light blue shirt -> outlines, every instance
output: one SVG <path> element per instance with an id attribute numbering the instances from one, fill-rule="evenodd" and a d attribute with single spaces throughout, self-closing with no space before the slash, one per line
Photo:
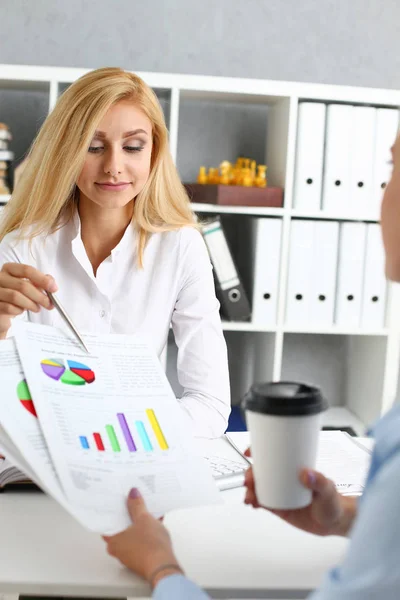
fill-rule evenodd
<path id="1" fill-rule="evenodd" d="M 376 441 L 365 491 L 359 503 L 358 517 L 353 528 L 347 553 L 341 566 L 334 569 L 327 575 L 320 589 L 310 596 L 308 600 L 399 600 L 400 596 L 400 407 L 395 407 L 377 423 L 373 430 Z M 182 575 L 173 575 L 160 581 L 154 592 L 153 600 L 206 600 L 210 597 Z"/>

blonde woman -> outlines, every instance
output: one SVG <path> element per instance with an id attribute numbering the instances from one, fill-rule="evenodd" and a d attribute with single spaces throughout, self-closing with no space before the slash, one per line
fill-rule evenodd
<path id="1" fill-rule="evenodd" d="M 137 76 L 117 68 L 106 68 L 90 72 L 71 85 L 64 93 L 42 127 L 31 149 L 25 169 L 2 218 L 0 232 L 0 338 L 9 336 L 13 318 L 24 318 L 34 322 L 63 327 L 63 322 L 43 291 L 55 291 L 80 331 L 95 333 L 149 334 L 159 356 L 166 343 L 171 323 L 178 348 L 178 378 L 185 392 L 179 402 L 195 435 L 217 438 L 226 430 L 230 401 L 227 355 L 214 288 L 211 264 L 187 197 L 174 166 L 168 147 L 168 135 L 162 111 L 154 92 Z"/>

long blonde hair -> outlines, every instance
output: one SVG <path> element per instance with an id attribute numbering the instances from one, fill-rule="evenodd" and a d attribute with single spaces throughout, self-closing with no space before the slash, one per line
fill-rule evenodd
<path id="1" fill-rule="evenodd" d="M 138 251 L 139 265 L 143 266 L 143 253 L 149 233 L 174 230 L 187 225 L 197 226 L 188 197 L 176 171 L 168 146 L 168 134 L 162 110 L 154 91 L 138 76 L 118 68 L 102 68 L 88 73 L 71 85 L 62 95 L 42 126 L 30 150 L 25 168 L 2 217 L 0 231 L 0 241 L 7 233 L 17 230 L 19 238 L 48 234 L 63 226 L 72 216 L 76 208 L 76 182 L 83 166 L 91 140 L 100 121 L 111 106 L 121 100 L 131 100 L 140 107 L 152 123 L 153 144 L 150 175 L 143 189 L 135 198 L 133 219 L 138 229 Z"/>

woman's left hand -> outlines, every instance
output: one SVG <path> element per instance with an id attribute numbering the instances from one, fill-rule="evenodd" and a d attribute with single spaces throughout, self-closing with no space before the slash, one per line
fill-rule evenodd
<path id="1" fill-rule="evenodd" d="M 154 587 L 159 580 L 169 575 L 182 572 L 173 551 L 171 540 L 168 532 L 164 525 L 150 514 L 140 493 L 137 489 L 133 488 L 129 495 L 127 505 L 133 524 L 126 530 L 113 536 L 102 536 L 107 544 L 108 553 L 119 560 L 127 567 L 148 581 Z"/>

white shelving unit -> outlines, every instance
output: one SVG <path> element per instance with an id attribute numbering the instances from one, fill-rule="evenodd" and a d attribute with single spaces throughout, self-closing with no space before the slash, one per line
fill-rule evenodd
<path id="1" fill-rule="evenodd" d="M 299 102 L 303 100 L 355 104 L 380 107 L 397 108 L 400 104 L 400 91 L 276 81 L 142 72 L 138 74 L 156 91 L 165 112 L 170 134 L 171 153 L 180 170 L 184 159 L 187 172 L 195 173 L 201 163 L 187 164 L 191 157 L 186 144 L 196 147 L 196 139 L 187 134 L 188 126 L 196 126 L 191 118 L 193 106 L 218 111 L 219 119 L 225 110 L 237 111 L 239 122 L 251 107 L 256 119 L 260 114 L 260 128 L 254 120 L 248 128 L 262 133 L 266 150 L 262 158 L 267 160 L 269 184 L 285 188 L 284 208 L 223 207 L 201 204 L 194 205 L 196 212 L 203 215 L 217 213 L 229 218 L 276 217 L 282 220 L 282 239 L 277 319 L 272 327 L 264 327 L 252 322 L 224 322 L 223 325 L 230 355 L 233 403 L 237 403 L 253 380 L 296 378 L 311 381 L 322 386 L 332 407 L 325 418 L 325 424 L 353 426 L 360 434 L 365 426 L 391 407 L 396 397 L 399 372 L 399 292 L 397 286 L 389 285 L 386 325 L 378 330 L 333 327 L 329 328 L 288 327 L 285 322 L 290 236 L 290 226 L 294 218 L 373 222 L 365 215 L 327 214 L 321 211 L 308 214 L 294 209 L 292 200 L 298 111 Z M 41 103 L 52 109 L 60 93 L 88 70 L 51 67 L 0 65 L 0 120 L 4 120 L 2 93 L 27 94 L 37 93 Z M 163 356 L 170 381 L 178 394 L 180 389 L 176 379 L 176 350 L 172 338 Z M 210 136 L 210 150 L 221 141 L 204 118 L 198 126 Z M 43 115 L 32 114 L 31 119 L 38 121 Z M 269 116 L 267 129 L 263 120 L 265 113 Z M 1 197 L 0 202 L 6 202 L 9 198 Z M 251 136 L 246 142 L 251 147 Z"/>

